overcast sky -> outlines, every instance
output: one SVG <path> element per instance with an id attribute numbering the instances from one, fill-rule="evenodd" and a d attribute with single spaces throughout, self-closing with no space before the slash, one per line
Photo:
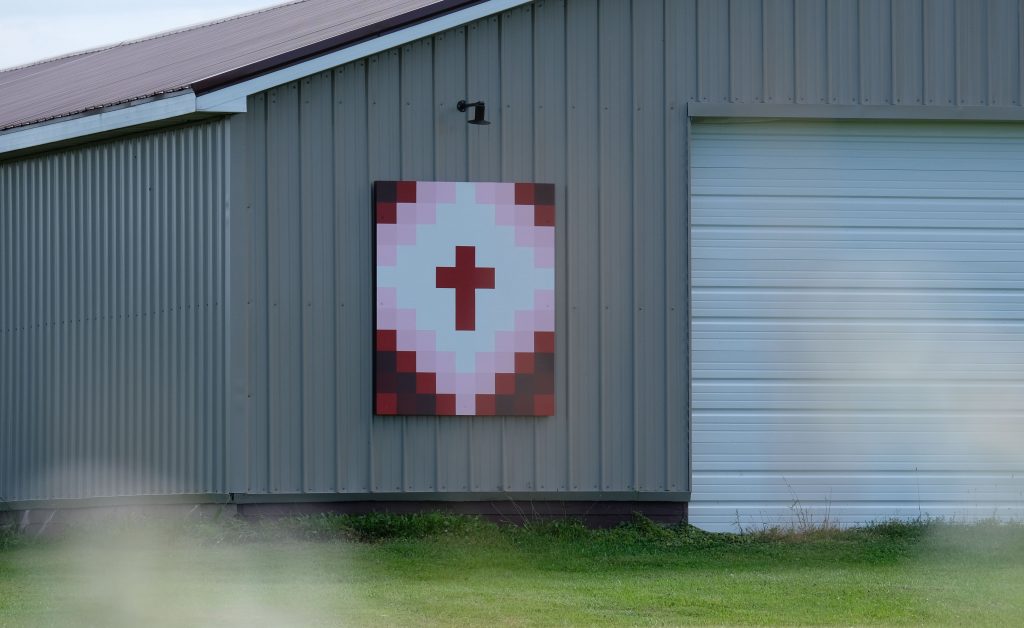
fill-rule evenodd
<path id="1" fill-rule="evenodd" d="M 72 52 L 119 42 L 282 3 L 287 0 L 0 0 L 0 68 L 6 68 Z"/>

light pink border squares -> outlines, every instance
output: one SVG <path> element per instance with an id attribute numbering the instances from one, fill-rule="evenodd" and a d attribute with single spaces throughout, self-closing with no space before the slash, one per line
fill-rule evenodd
<path id="1" fill-rule="evenodd" d="M 534 260 L 536 268 L 553 268 L 555 264 L 555 253 L 553 248 L 546 248 L 543 247 L 534 249 Z"/>
<path id="2" fill-rule="evenodd" d="M 497 351 L 494 355 L 495 373 L 513 373 L 515 370 L 515 366 L 514 351 Z"/>
<path id="3" fill-rule="evenodd" d="M 415 310 L 411 309 L 397 309 L 397 326 L 393 329 L 402 330 L 410 330 L 414 331 L 416 328 L 416 321 Z"/>
<path id="4" fill-rule="evenodd" d="M 515 204 L 515 183 L 498 183 L 495 192 L 495 202 L 499 204 Z"/>
<path id="5" fill-rule="evenodd" d="M 515 340 L 514 339 L 514 332 L 506 331 L 497 331 L 495 334 L 495 345 L 496 351 L 501 352 L 503 351 L 508 352 L 514 351 Z M 518 321 L 518 311 L 517 314 L 517 323 Z"/>
<path id="6" fill-rule="evenodd" d="M 497 204 L 495 207 L 495 221 L 498 226 L 516 226 L 516 206 L 505 204 Z"/>

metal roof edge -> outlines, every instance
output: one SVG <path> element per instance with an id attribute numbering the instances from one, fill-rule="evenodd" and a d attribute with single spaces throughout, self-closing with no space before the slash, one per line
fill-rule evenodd
<path id="1" fill-rule="evenodd" d="M 205 21 L 188 24 L 161 31 L 151 33 L 140 37 L 127 39 L 80 50 L 76 50 L 30 61 L 9 67 L 0 68 L 0 75 L 6 73 L 40 66 L 57 61 L 61 61 L 108 50 L 119 47 L 148 41 L 224 23 L 296 4 L 307 0 L 289 0 L 277 4 Z"/>
<path id="2" fill-rule="evenodd" d="M 69 119 L 57 119 L 26 127 L 15 127 L 0 134 L 0 159 L 8 154 L 40 146 L 73 140 L 163 120 L 171 119 L 196 113 L 196 95 L 190 90 L 185 90 L 175 95 L 139 103 L 101 109 L 89 114 Z"/>
<path id="3" fill-rule="evenodd" d="M 343 33 L 264 59 L 201 79 L 192 83 L 193 90 L 200 95 L 231 84 L 240 82 L 250 78 L 367 40 L 417 24 L 458 10 L 476 4 L 486 4 L 487 0 L 440 0 L 432 4 Z"/>
<path id="4" fill-rule="evenodd" d="M 434 17 L 409 17 L 420 12 L 411 12 L 393 20 L 405 19 L 405 26 L 380 29 L 392 19 L 373 26 L 377 34 L 369 37 L 363 34 L 346 43 L 337 43 L 343 38 L 359 33 L 362 29 L 331 39 L 333 52 L 321 52 L 304 60 L 282 60 L 289 55 L 275 57 L 278 69 L 252 70 L 264 61 L 194 83 L 193 87 L 198 96 L 198 111 L 215 111 L 222 107 L 238 106 L 247 96 L 362 58 L 522 5 L 530 3 L 534 0 L 485 0 L 468 3 L 464 0 L 447 0 L 424 9 L 434 9 L 428 14 Z M 250 78 L 244 78 L 242 72 L 249 72 Z M 294 52 L 299 55 L 304 48 Z"/>
<path id="5" fill-rule="evenodd" d="M 24 127 L 15 127 L 0 133 L 0 159 L 25 150 L 195 114 L 245 113 L 247 96 L 282 84 L 495 14 L 534 0 L 443 0 L 438 3 L 415 11 L 253 64 L 200 80 L 179 94 L 145 102 L 134 101 L 114 107 L 103 108 L 71 119 L 60 118 Z"/>

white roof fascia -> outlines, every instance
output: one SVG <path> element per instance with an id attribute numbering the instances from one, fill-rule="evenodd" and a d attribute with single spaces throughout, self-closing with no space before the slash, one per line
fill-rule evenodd
<path id="1" fill-rule="evenodd" d="M 72 139 L 194 113 L 196 112 L 196 96 L 189 90 L 181 94 L 119 107 L 64 120 L 56 120 L 23 128 L 15 128 L 0 134 L 0 155 L 9 152 Z"/>
<path id="2" fill-rule="evenodd" d="M 534 1 L 530 0 L 489 0 L 484 2 L 462 9 L 329 53 L 204 94 L 197 98 L 197 111 L 222 111 L 245 112 L 245 99 L 250 95 L 353 61 L 498 13 Z"/>
<path id="3" fill-rule="evenodd" d="M 246 99 L 250 95 L 362 58 L 528 3 L 534 0 L 489 0 L 329 53 L 213 91 L 198 97 L 190 89 L 178 95 L 105 109 L 70 119 L 58 119 L 22 128 L 16 128 L 0 133 L 0 156 L 6 153 L 196 113 L 244 113 L 247 109 Z"/>

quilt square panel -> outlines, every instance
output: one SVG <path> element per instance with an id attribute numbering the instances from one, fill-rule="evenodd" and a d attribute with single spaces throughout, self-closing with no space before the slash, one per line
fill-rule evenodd
<path id="1" fill-rule="evenodd" d="M 555 343 L 554 339 L 555 221 L 553 184 L 380 181 L 375 183 L 375 413 L 383 415 L 553 415 L 555 410 Z"/>

